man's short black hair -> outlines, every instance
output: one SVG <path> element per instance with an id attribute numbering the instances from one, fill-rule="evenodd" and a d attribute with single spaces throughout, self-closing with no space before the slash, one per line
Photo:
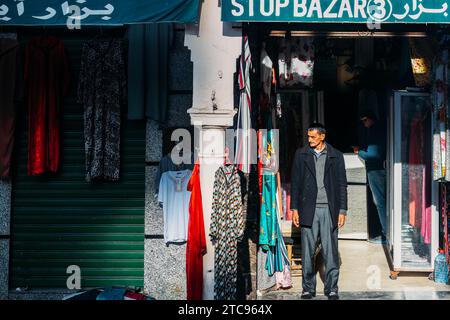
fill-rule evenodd
<path id="1" fill-rule="evenodd" d="M 378 119 L 373 111 L 369 109 L 366 109 L 360 112 L 360 119 L 368 118 L 375 121 Z"/>
<path id="2" fill-rule="evenodd" d="M 316 130 L 317 131 L 321 134 L 326 134 L 326 129 L 324 125 L 320 123 L 316 122 L 314 123 L 313 123 L 309 126 L 308 131 Z"/>

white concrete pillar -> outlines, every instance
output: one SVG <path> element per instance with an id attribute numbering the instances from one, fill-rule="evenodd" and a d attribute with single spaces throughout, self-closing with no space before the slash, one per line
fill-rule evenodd
<path id="1" fill-rule="evenodd" d="M 221 9 L 217 0 L 203 0 L 201 11 L 200 20 L 198 25 L 190 25 L 186 26 L 185 44 L 191 51 L 191 59 L 193 63 L 194 78 L 193 81 L 193 112 L 206 112 L 211 113 L 215 104 L 219 110 L 226 110 L 230 112 L 236 107 L 233 104 L 233 76 L 236 71 L 236 60 L 239 56 L 241 52 L 242 40 L 242 33 L 241 29 L 233 29 L 231 23 L 225 23 L 221 21 Z"/>
<path id="2" fill-rule="evenodd" d="M 202 201 L 204 212 L 204 220 L 207 245 L 207 253 L 204 257 L 203 274 L 204 283 L 203 292 L 203 299 L 210 300 L 214 299 L 214 248 L 210 240 L 209 234 L 212 210 L 214 175 L 216 171 L 223 162 L 223 158 L 224 138 L 225 136 L 223 128 L 207 128 L 203 127 L 201 131 L 201 136 L 202 144 L 201 151 L 199 155 L 200 167 L 200 174 L 202 193 Z"/>
<path id="3" fill-rule="evenodd" d="M 209 234 L 214 178 L 215 172 L 224 161 L 225 129 L 233 125 L 233 119 L 236 113 L 233 94 L 234 80 L 233 76 L 236 71 L 236 60 L 241 53 L 242 33 L 240 29 L 233 29 L 230 23 L 222 23 L 221 18 L 221 9 L 218 0 L 205 0 L 202 4 L 199 25 L 190 25 L 186 27 L 185 45 L 191 50 L 191 59 L 193 63 L 193 105 L 189 112 L 192 124 L 201 130 L 199 150 L 200 172 L 205 229 L 207 241 L 207 253 L 204 257 L 203 263 L 204 283 L 203 298 L 209 300 L 214 299 L 214 248 L 210 241 Z"/>

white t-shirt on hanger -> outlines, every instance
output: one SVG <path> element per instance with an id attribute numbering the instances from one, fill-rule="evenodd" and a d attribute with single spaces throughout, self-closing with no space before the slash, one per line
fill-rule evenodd
<path id="1" fill-rule="evenodd" d="M 189 170 L 184 170 L 182 171 L 170 171 L 163 173 L 160 180 L 158 196 L 158 201 L 163 204 L 164 227 L 164 237 L 165 243 L 181 243 L 187 241 L 187 233 L 189 213 L 190 192 L 186 189 L 192 172 Z"/>

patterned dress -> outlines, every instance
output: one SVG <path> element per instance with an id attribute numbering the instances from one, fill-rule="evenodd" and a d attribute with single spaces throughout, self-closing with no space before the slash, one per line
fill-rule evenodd
<path id="1" fill-rule="evenodd" d="M 214 296 L 215 300 L 232 300 L 236 299 L 237 287 L 237 274 L 238 240 L 244 235 L 245 221 L 243 214 L 240 177 L 235 165 L 224 165 L 217 170 L 215 175 L 210 233 L 211 240 L 215 248 L 215 254 L 214 275 L 215 279 L 214 290 Z"/>
<path id="2" fill-rule="evenodd" d="M 80 76 L 78 91 L 78 101 L 84 105 L 84 120 L 86 175 L 86 181 L 100 180 L 117 181 L 119 177 L 120 161 L 120 138 L 121 116 L 121 106 L 126 100 L 126 81 L 123 45 L 123 39 L 95 39 L 83 45 Z"/>

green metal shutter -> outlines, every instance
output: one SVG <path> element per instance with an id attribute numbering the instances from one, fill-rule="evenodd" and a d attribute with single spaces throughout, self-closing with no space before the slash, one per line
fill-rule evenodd
<path id="1" fill-rule="evenodd" d="M 72 81 L 71 95 L 66 99 L 62 112 L 62 159 L 60 173 L 54 176 L 27 177 L 27 132 L 25 116 L 21 119 L 17 134 L 16 165 L 13 182 L 11 234 L 11 287 L 50 288 L 66 288 L 66 281 L 69 276 L 66 272 L 68 266 L 77 264 L 81 269 L 81 288 L 116 285 L 143 286 L 144 266 L 144 221 L 145 199 L 145 121 L 126 121 L 125 110 L 122 122 L 121 153 L 121 180 L 117 183 L 88 184 L 85 180 L 84 136 L 83 131 L 83 107 L 76 103 L 76 86 L 79 68 L 82 42 L 90 38 L 59 37 L 64 41 L 71 61 Z"/>

